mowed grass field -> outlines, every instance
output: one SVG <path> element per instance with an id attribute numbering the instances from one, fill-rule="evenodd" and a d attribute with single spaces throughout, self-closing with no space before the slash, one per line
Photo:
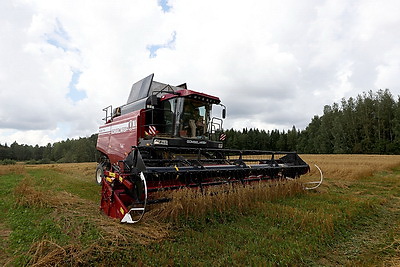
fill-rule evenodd
<path id="1" fill-rule="evenodd" d="M 300 155 L 312 168 L 312 172 L 296 182 L 272 183 L 243 187 L 211 189 L 208 195 L 191 190 L 183 190 L 173 193 L 173 201 L 152 208 L 138 225 L 126 225 L 105 216 L 99 211 L 100 189 L 94 182 L 96 163 L 0 166 L 0 256 L 0 265 L 13 266 L 27 265 L 31 266 L 122 265 L 126 266 L 183 265 L 207 266 L 232 265 L 259 265 L 268 266 L 285 265 L 308 266 L 400 266 L 400 156 L 368 155 Z M 306 191 L 302 189 L 302 183 L 320 177 L 313 164 L 317 164 L 324 171 L 324 184 L 316 190 Z M 224 193 L 214 193 L 217 189 Z"/>

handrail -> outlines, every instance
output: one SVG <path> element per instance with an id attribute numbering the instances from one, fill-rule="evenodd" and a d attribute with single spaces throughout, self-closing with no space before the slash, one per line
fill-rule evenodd
<path id="1" fill-rule="evenodd" d="M 104 120 L 107 124 L 109 117 L 111 120 L 112 116 L 112 105 L 110 105 L 108 106 L 104 108 L 103 107 L 103 112 L 104 110 L 106 114 L 105 118 L 101 119 Z M 110 115 L 108 114 L 108 110 L 110 110 Z"/>

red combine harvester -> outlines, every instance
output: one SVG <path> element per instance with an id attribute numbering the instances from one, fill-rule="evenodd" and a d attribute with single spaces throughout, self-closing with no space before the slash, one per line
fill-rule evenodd
<path id="1" fill-rule="evenodd" d="M 225 107 L 217 97 L 186 89 L 186 84 L 174 86 L 153 81 L 153 74 L 133 84 L 127 103 L 114 109 L 109 105 L 106 109 L 105 124 L 99 128 L 97 148 L 102 155 L 96 170 L 96 182 L 102 185 L 101 209 L 109 216 L 127 223 L 139 222 L 145 212 L 147 204 L 156 203 L 166 200 L 153 198 L 156 192 L 191 187 L 204 187 L 232 183 L 247 183 L 270 179 L 287 178 L 291 179 L 298 178 L 310 170 L 309 166 L 294 152 L 283 152 L 225 149 L 222 144 L 226 136 L 222 133 L 222 123 L 226 113 Z M 222 119 L 212 115 L 212 106 L 220 105 Z"/>

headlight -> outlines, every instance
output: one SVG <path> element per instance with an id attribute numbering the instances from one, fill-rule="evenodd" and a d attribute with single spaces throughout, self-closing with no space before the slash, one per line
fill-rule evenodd
<path id="1" fill-rule="evenodd" d="M 160 139 L 154 139 L 153 144 L 156 145 L 163 145 L 168 146 L 168 140 Z"/>
<path id="2" fill-rule="evenodd" d="M 218 144 L 218 148 L 222 149 L 223 148 L 223 144 L 221 143 L 222 144 Z"/>

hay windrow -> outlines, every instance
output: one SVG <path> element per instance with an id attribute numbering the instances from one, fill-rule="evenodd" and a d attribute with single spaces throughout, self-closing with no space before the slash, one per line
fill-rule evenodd
<path id="1" fill-rule="evenodd" d="M 67 250 L 54 242 L 50 240 L 43 240 L 33 244 L 28 253 L 32 255 L 32 256 L 29 262 L 29 266 L 54 266 L 60 264 L 63 258 L 65 258 L 67 254 Z"/>
<path id="2" fill-rule="evenodd" d="M 33 206 L 38 207 L 47 207 L 49 204 L 48 198 L 46 196 L 44 192 L 36 190 L 31 179 L 27 178 L 24 178 L 14 189 L 15 204 L 21 206 L 29 207 Z"/>
<path id="3" fill-rule="evenodd" d="M 55 192 L 48 191 L 44 191 L 40 190 L 34 185 L 30 176 L 26 176 L 23 180 L 20 181 L 18 185 L 14 188 L 13 192 L 15 200 L 15 204 L 20 206 L 29 207 L 33 207 L 31 206 L 42 208 L 47 207 L 58 208 L 64 206 L 72 206 L 85 200 L 79 198 L 65 191 Z"/>
<path id="4" fill-rule="evenodd" d="M 16 164 L 18 165 L 0 165 L 0 176 L 3 175 L 11 174 L 12 173 L 21 175 L 22 174 L 26 174 L 26 169 L 24 165 Z"/>

